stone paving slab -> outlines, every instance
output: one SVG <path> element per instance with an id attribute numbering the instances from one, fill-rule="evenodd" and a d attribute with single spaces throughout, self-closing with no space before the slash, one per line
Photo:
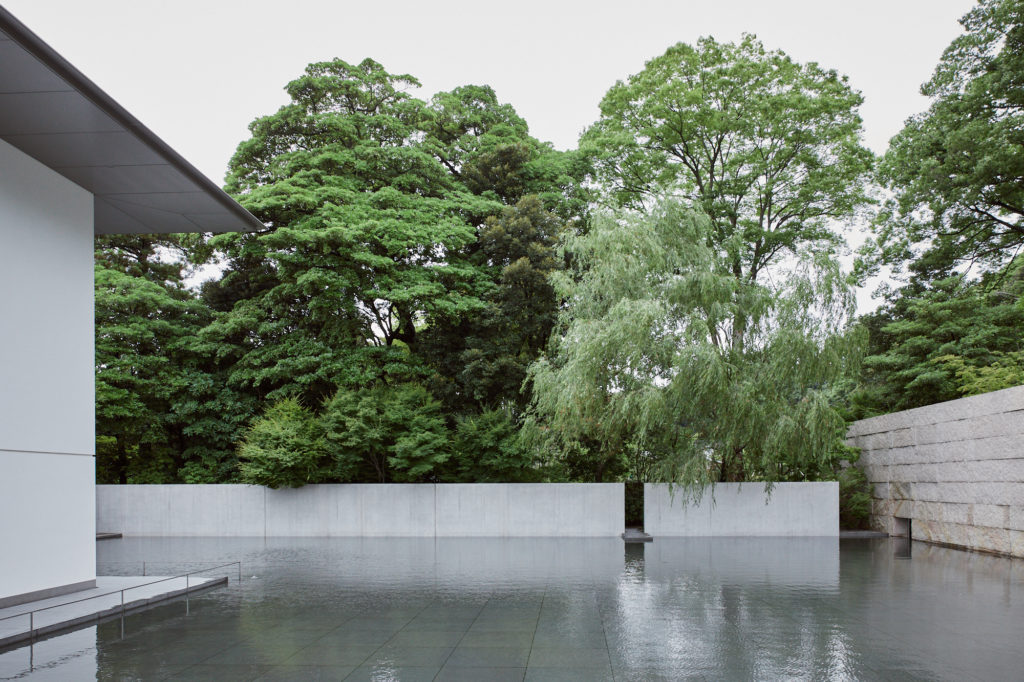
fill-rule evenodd
<path id="1" fill-rule="evenodd" d="M 124 613 L 134 612 L 181 595 L 209 589 L 227 583 L 227 577 L 208 578 L 192 576 L 187 579 L 183 577 L 141 576 L 99 576 L 96 587 L 51 598 L 38 600 L 0 609 L 0 647 L 100 620 L 106 617 L 118 615 L 122 612 L 121 590 L 125 590 L 123 608 Z M 30 624 L 35 629 L 30 633 Z M 31 619 L 28 614 L 35 611 Z"/>

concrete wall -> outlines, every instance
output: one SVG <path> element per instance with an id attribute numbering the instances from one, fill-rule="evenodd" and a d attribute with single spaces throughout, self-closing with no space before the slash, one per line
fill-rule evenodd
<path id="1" fill-rule="evenodd" d="M 618 536 L 624 529 L 624 493 L 622 483 L 603 484 L 325 484 L 278 490 L 242 485 L 100 485 L 95 488 L 98 530 L 141 536 L 334 537 L 354 536 L 461 537 L 563 536 L 594 537 Z"/>
<path id="2" fill-rule="evenodd" d="M 873 486 L 872 527 L 892 534 L 896 518 L 910 518 L 912 538 L 966 548 L 1024 557 L 1024 386 L 1022 386 L 854 422 L 848 433 L 848 443 L 861 448 L 860 464 Z"/>
<path id="3" fill-rule="evenodd" d="M 93 215 L 93 195 L 0 140 L 0 519 L 0 604 L 18 603 L 34 592 L 54 593 L 95 581 L 94 468 Z"/>
<path id="4" fill-rule="evenodd" d="M 666 484 L 644 484 L 644 531 L 654 536 L 838 536 L 838 482 L 775 483 L 769 498 L 762 483 L 719 483 L 705 491 L 698 504 L 694 504 L 683 489 L 677 489 L 674 496 Z"/>

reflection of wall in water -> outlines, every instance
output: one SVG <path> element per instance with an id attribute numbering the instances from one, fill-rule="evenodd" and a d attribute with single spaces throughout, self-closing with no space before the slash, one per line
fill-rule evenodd
<path id="1" fill-rule="evenodd" d="M 749 585 L 773 584 L 781 587 L 794 586 L 821 588 L 837 588 L 839 580 L 839 538 L 659 538 L 646 550 L 646 574 L 653 580 L 663 580 L 682 573 L 687 573 L 697 579 L 716 582 Z"/>

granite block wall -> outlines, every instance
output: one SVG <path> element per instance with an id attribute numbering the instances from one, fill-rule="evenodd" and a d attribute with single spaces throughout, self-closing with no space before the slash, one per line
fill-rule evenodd
<path id="1" fill-rule="evenodd" d="M 892 534 L 895 518 L 910 518 L 912 538 L 1024 558 L 1024 385 L 994 392 L 858 421 L 851 425 L 847 435 L 849 444 L 861 448 L 860 464 L 873 486 L 872 527 Z"/>

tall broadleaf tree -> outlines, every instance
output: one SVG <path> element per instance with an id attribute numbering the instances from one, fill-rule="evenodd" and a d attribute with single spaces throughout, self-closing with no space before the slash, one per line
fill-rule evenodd
<path id="1" fill-rule="evenodd" d="M 231 162 L 227 189 L 269 226 L 265 233 L 218 237 L 212 244 L 227 253 L 229 266 L 223 280 L 207 293 L 231 313 L 205 333 L 234 343 L 236 360 L 233 381 L 271 399 L 295 394 L 317 403 L 330 396 L 337 385 L 359 385 L 393 372 L 407 379 L 420 371 L 410 359 L 418 328 L 480 309 L 479 297 L 489 283 L 456 255 L 476 238 L 472 217 L 489 213 L 488 203 L 461 189 L 443 164 L 419 143 L 426 107 L 405 91 L 419 84 L 411 76 L 391 74 L 371 59 L 356 65 L 337 60 L 309 65 L 304 75 L 287 85 L 291 103 L 251 124 L 252 138 L 242 143 Z"/>
<path id="2" fill-rule="evenodd" d="M 644 210 L 666 196 L 684 199 L 710 218 L 708 242 L 722 257 L 715 265 L 741 283 L 756 283 L 774 266 L 809 251 L 831 254 L 844 242 L 838 227 L 868 202 L 864 183 L 874 157 L 861 143 L 860 94 L 849 87 L 846 77 L 813 63 L 799 64 L 780 51 L 767 50 L 754 36 L 747 35 L 737 44 L 719 42 L 708 36 L 691 45 L 678 43 L 647 63 L 643 71 L 613 85 L 601 102 L 601 117 L 581 138 L 581 150 L 592 161 L 595 179 L 615 206 Z M 734 342 L 742 344 L 746 335 L 737 333 Z M 736 319 L 739 332 L 745 321 Z"/>
<path id="3" fill-rule="evenodd" d="M 542 172 L 559 153 L 529 137 L 525 122 L 486 86 L 468 86 L 437 95 L 429 104 L 408 94 L 418 83 L 412 76 L 391 74 L 371 59 L 356 65 L 339 60 L 309 65 L 304 75 L 286 86 L 292 103 L 251 125 L 252 138 L 242 143 L 231 163 L 228 190 L 269 226 L 265 233 L 217 237 L 211 244 L 226 253 L 229 267 L 223 279 L 203 292 L 211 306 L 229 312 L 203 332 L 207 340 L 223 342 L 235 367 L 232 383 L 269 399 L 296 395 L 312 406 L 324 402 L 339 387 L 364 386 L 378 381 L 415 382 L 436 374 L 440 368 L 422 348 L 423 333 L 456 328 L 487 309 L 498 285 L 495 276 L 479 259 L 480 233 L 487 221 L 522 192 L 545 187 L 552 209 L 565 204 L 567 181 L 555 163 L 549 180 Z M 495 159 L 513 159 L 498 173 Z"/>

